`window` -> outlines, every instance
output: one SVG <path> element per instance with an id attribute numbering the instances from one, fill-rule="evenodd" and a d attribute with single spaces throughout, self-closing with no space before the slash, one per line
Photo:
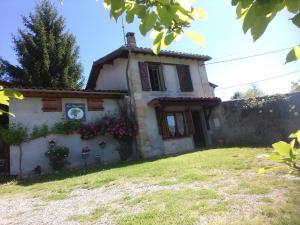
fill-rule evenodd
<path id="1" fill-rule="evenodd" d="M 168 129 L 168 136 L 171 137 L 181 137 L 186 136 L 186 125 L 183 112 L 168 112 L 166 118 Z"/>
<path id="2" fill-rule="evenodd" d="M 161 65 L 157 64 L 148 64 L 149 77 L 150 79 L 151 87 L 152 91 L 163 91 L 165 89 L 163 75 L 161 70 Z"/>
<path id="3" fill-rule="evenodd" d="M 42 110 L 45 112 L 61 112 L 62 110 L 62 103 L 61 98 L 43 98 L 42 101 Z"/>
<path id="4" fill-rule="evenodd" d="M 190 70 L 188 65 L 178 65 L 176 66 L 179 82 L 181 91 L 184 92 L 192 92 L 193 90 L 193 86 L 191 77 Z"/>
<path id="5" fill-rule="evenodd" d="M 88 98 L 87 101 L 87 105 L 88 111 L 103 111 L 104 107 L 103 109 L 103 100 L 99 98 Z"/>
<path id="6" fill-rule="evenodd" d="M 153 63 L 139 62 L 140 75 L 142 88 L 143 91 L 164 91 L 166 90 L 163 73 L 161 64 Z"/>
<path id="7" fill-rule="evenodd" d="M 160 108 L 155 108 L 156 112 L 157 120 L 158 127 L 163 139 L 185 137 L 193 135 L 195 132 L 192 117 L 191 111 L 188 109 L 184 111 L 164 111 L 164 109 Z"/>

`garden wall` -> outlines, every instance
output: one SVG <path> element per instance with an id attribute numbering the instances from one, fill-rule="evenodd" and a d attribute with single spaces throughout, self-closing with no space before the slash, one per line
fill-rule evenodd
<path id="1" fill-rule="evenodd" d="M 81 156 L 81 151 L 83 147 L 89 147 L 91 150 L 88 163 L 95 163 L 96 160 L 95 155 L 100 154 L 102 163 L 112 163 L 120 160 L 120 158 L 117 150 L 119 146 L 118 142 L 110 136 L 98 136 L 89 140 L 82 140 L 78 134 L 64 135 L 50 134 L 49 136 L 34 139 L 22 144 L 23 154 L 22 166 L 24 175 L 30 174 L 36 166 L 41 166 L 43 172 L 50 172 L 51 170 L 48 158 L 46 158 L 45 153 L 48 148 L 48 142 L 53 139 L 57 145 L 68 147 L 70 151 L 70 154 L 68 160 L 70 164 L 69 167 L 75 167 L 85 164 Z M 87 109 L 87 98 L 62 98 L 62 103 L 63 107 L 61 112 L 47 112 L 43 111 L 42 98 L 38 97 L 27 97 L 21 101 L 12 100 L 10 104 L 10 112 L 16 115 L 14 117 L 10 117 L 9 124 L 20 124 L 28 129 L 28 133 L 30 133 L 34 127 L 38 127 L 46 124 L 51 129 L 55 123 L 66 120 L 66 112 L 64 108 L 65 105 L 70 103 L 83 104 L 85 108 L 85 118 L 84 123 L 94 122 L 101 119 L 107 114 L 114 115 L 118 115 L 120 112 L 120 105 L 122 100 L 116 99 L 103 99 L 103 110 L 93 111 Z M 19 172 L 19 158 L 20 156 L 19 147 L 15 146 L 10 146 L 10 175 L 17 175 Z M 103 141 L 106 142 L 106 146 L 102 150 L 98 144 L 98 143 Z"/>
<path id="2" fill-rule="evenodd" d="M 45 152 L 47 151 L 48 145 L 49 140 L 55 140 L 56 144 L 62 146 L 68 147 L 70 151 L 68 159 L 67 159 L 69 163 L 68 167 L 74 167 L 83 166 L 84 162 L 81 156 L 81 148 L 88 146 L 91 150 L 90 155 L 87 161 L 88 164 L 93 164 L 98 163 L 95 156 L 96 154 L 100 155 L 101 163 L 107 164 L 119 161 L 120 159 L 119 154 L 117 150 L 118 142 L 112 138 L 108 136 L 100 136 L 96 138 L 89 140 L 82 140 L 78 134 L 73 134 L 71 135 L 50 135 L 45 138 L 44 137 L 33 140 L 22 145 L 23 153 L 22 167 L 24 175 L 29 175 L 35 167 L 40 166 L 43 172 L 50 172 L 51 168 L 49 165 L 49 161 L 47 157 L 46 159 Z M 19 172 L 19 148 L 16 146 L 10 146 L 10 167 L 11 175 L 17 175 Z M 102 149 L 98 146 L 99 141 L 106 141 L 106 147 Z"/>
<path id="3" fill-rule="evenodd" d="M 210 131 L 212 142 L 214 146 L 269 146 L 273 143 L 280 140 L 286 140 L 290 133 L 300 129 L 300 92 L 296 93 L 277 96 L 271 96 L 267 98 L 263 98 L 253 101 L 236 100 L 232 101 L 222 102 L 219 106 L 214 109 L 210 118 L 210 123 L 211 127 Z"/>

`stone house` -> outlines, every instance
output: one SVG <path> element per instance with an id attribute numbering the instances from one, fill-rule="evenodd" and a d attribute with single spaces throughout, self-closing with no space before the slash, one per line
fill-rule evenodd
<path id="1" fill-rule="evenodd" d="M 44 124 L 51 126 L 62 119 L 71 119 L 68 111 L 73 105 L 82 110 L 82 118 L 87 122 L 92 122 L 108 114 L 118 114 L 125 106 L 135 118 L 139 127 L 139 134 L 136 138 L 133 148 L 144 158 L 190 151 L 196 148 L 205 148 L 211 146 L 211 135 L 209 127 L 209 118 L 213 107 L 219 104 L 220 100 L 214 96 L 214 90 L 216 86 L 208 81 L 204 63 L 212 58 L 207 56 L 169 51 L 161 51 L 158 55 L 154 55 L 151 49 L 138 47 L 133 33 L 127 33 L 127 45 L 119 48 L 94 62 L 92 66 L 89 78 L 85 90 L 56 90 L 35 88 L 15 88 L 26 97 L 23 101 L 11 100 L 9 111 L 15 114 L 15 117 L 6 118 L 1 116 L 1 125 L 17 123 L 21 123 L 31 130 L 36 126 Z M 92 150 L 92 156 L 101 155 L 101 160 L 108 163 L 119 161 L 119 156 L 116 150 L 118 143 L 106 134 L 94 140 L 85 141 L 80 139 L 76 133 L 71 135 L 53 135 L 39 138 L 23 144 L 23 172 L 28 175 L 38 164 L 42 167 L 43 171 L 49 171 L 48 162 L 44 155 L 49 140 L 54 139 L 60 144 L 70 148 L 70 161 L 72 166 L 82 165 L 82 161 L 79 150 L 88 145 Z M 2 150 L 0 154 L 0 174 L 18 174 L 19 151 L 17 146 L 7 146 L 0 142 Z M 98 141 L 105 141 L 106 145 L 104 149 L 99 150 Z M 89 163 L 94 162 L 94 157 L 89 157 Z"/>
<path id="2" fill-rule="evenodd" d="M 137 138 L 137 148 L 143 157 L 150 157 L 167 154 L 174 154 L 198 148 L 203 148 L 211 146 L 211 141 L 209 129 L 209 118 L 212 107 L 216 106 L 221 100 L 214 97 L 214 88 L 217 86 L 209 82 L 205 68 L 205 61 L 212 59 L 208 56 L 169 51 L 161 51 L 158 55 L 154 55 L 151 49 L 145 48 L 137 47 L 134 33 L 129 32 L 126 36 L 127 40 L 127 46 L 123 46 L 94 62 L 89 77 L 86 88 L 88 90 L 127 90 L 131 106 L 139 126 L 139 135 Z"/>

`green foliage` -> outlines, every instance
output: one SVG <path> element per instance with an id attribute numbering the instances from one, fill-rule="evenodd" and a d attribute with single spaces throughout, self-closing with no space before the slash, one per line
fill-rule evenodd
<path id="1" fill-rule="evenodd" d="M 24 142 L 25 142 L 29 139 L 28 138 L 27 128 L 24 127 L 20 124 L 13 124 L 7 129 L 1 128 L 0 131 L 0 135 L 3 141 L 8 144 L 10 145 L 19 146 Z"/>
<path id="2" fill-rule="evenodd" d="M 281 10 L 287 9 L 290 13 L 295 15 L 291 20 L 292 24 L 300 28 L 300 0 L 232 0 L 232 5 L 236 6 L 236 12 L 238 19 L 243 19 L 243 30 L 246 34 L 249 30 L 250 31 L 254 41 L 260 38 L 267 28 L 269 24 Z M 297 46 L 289 52 L 286 58 L 286 63 L 294 61 L 300 59 L 300 46 Z"/>
<path id="3" fill-rule="evenodd" d="M 43 124 L 43 125 L 39 127 L 37 126 L 34 127 L 30 135 L 30 139 L 35 139 L 41 137 L 46 137 L 49 133 L 49 129 L 47 124 Z"/>
<path id="4" fill-rule="evenodd" d="M 282 164 L 284 164 L 284 166 L 276 166 L 261 168 L 258 172 L 262 173 L 268 170 L 277 168 L 286 167 L 291 171 L 289 172 L 296 172 L 300 173 L 300 150 L 299 146 L 300 142 L 300 130 L 295 133 L 292 134 L 288 137 L 292 139 L 289 143 L 282 141 L 277 142 L 272 145 L 274 150 L 273 150 L 272 154 L 268 155 L 265 155 L 267 158 L 275 162 Z"/>
<path id="5" fill-rule="evenodd" d="M 264 93 L 260 88 L 255 85 L 253 85 L 249 88 L 244 93 L 240 92 L 235 92 L 231 98 L 232 100 L 239 99 L 254 99 L 256 98 L 264 95 Z"/>
<path id="6" fill-rule="evenodd" d="M 53 169 L 56 170 L 60 170 L 64 168 L 67 162 L 66 160 L 69 155 L 69 150 L 68 148 L 63 146 L 59 146 L 55 144 L 49 144 L 49 146 L 47 152 L 45 152 L 45 156 L 50 160 L 50 164 Z"/>
<path id="7" fill-rule="evenodd" d="M 297 82 L 292 82 L 292 85 L 290 93 L 291 91 L 292 93 L 295 92 L 299 92 L 300 90 L 300 80 Z"/>
<path id="8" fill-rule="evenodd" d="M 0 105 L 10 106 L 9 105 L 9 100 L 13 98 L 15 99 L 22 100 L 24 98 L 22 94 L 14 90 L 8 89 L 4 89 L 1 85 L 0 87 Z M 0 115 L 3 115 L 1 114 L 6 113 L 12 116 L 14 116 L 13 114 L 5 110 L 1 109 L 0 110 Z"/>
<path id="9" fill-rule="evenodd" d="M 153 51 L 156 55 L 161 49 L 165 48 L 178 38 L 184 34 L 201 46 L 204 46 L 204 38 L 199 34 L 188 29 L 193 21 L 197 19 L 202 19 L 206 17 L 205 11 L 201 8 L 197 7 L 193 7 L 194 0 L 152 0 L 148 1 L 144 0 L 135 1 L 117 0 L 104 0 L 104 7 L 110 10 L 110 17 L 116 20 L 125 13 L 127 23 L 133 23 L 136 17 L 140 20 L 140 24 L 139 29 L 141 34 L 145 36 L 150 31 L 152 31 L 151 36 L 153 40 Z M 250 31 L 254 41 L 260 38 L 267 28 L 269 24 L 275 17 L 278 13 L 286 8 L 290 13 L 295 15 L 290 19 L 293 25 L 300 27 L 300 0 L 231 0 L 231 4 L 236 7 L 236 13 L 238 18 L 243 20 L 243 31 L 246 33 Z M 286 62 L 291 62 L 300 58 L 300 46 L 297 46 L 287 55 Z"/>
<path id="10" fill-rule="evenodd" d="M 254 85 L 253 85 L 244 93 L 243 94 L 243 98 L 246 99 L 259 97 L 264 95 L 264 93 L 258 86 Z"/>
<path id="11" fill-rule="evenodd" d="M 243 93 L 241 92 L 235 92 L 231 98 L 231 100 L 237 100 L 242 98 Z"/>
<path id="12" fill-rule="evenodd" d="M 173 0 L 175 1 L 167 0 L 137 1 L 115 0 L 104 0 L 104 7 L 110 10 L 110 17 L 116 20 L 123 14 L 125 14 L 127 23 L 132 23 L 136 17 L 140 20 L 140 24 L 139 29 L 141 34 L 145 36 L 150 31 L 152 31 L 151 36 L 153 40 L 153 50 L 156 54 L 163 48 L 165 48 L 173 42 L 178 37 L 185 34 L 192 40 L 199 44 L 202 47 L 205 41 L 201 35 L 193 31 L 187 30 L 193 20 L 205 18 L 206 14 L 203 9 L 196 7 L 192 7 L 192 0 Z"/>
<path id="13" fill-rule="evenodd" d="M 75 131 L 83 126 L 83 123 L 81 121 L 75 120 L 65 121 L 67 120 L 62 120 L 62 121 L 55 123 L 52 129 L 51 128 L 51 133 L 58 134 L 68 135 L 74 133 Z"/>
<path id="14" fill-rule="evenodd" d="M 23 24 L 26 29 L 19 30 L 18 35 L 13 37 L 14 48 L 18 59 L 19 65 L 13 65 L 5 60 L 0 60 L 2 70 L 2 77 L 6 75 L 5 79 L 10 82 L 19 84 L 25 86 L 48 87 L 57 88 L 81 88 L 82 84 L 82 67 L 79 61 L 79 49 L 76 43 L 75 37 L 65 30 L 65 22 L 53 5 L 49 0 L 44 0 L 36 6 L 34 13 L 30 13 L 28 17 L 23 17 Z"/>

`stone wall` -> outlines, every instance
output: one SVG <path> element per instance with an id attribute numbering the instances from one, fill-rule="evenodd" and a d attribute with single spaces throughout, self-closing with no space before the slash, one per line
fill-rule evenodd
<path id="1" fill-rule="evenodd" d="M 196 60 L 191 60 L 167 57 L 163 57 L 139 54 L 132 54 L 130 63 L 129 72 L 131 90 L 134 102 L 137 119 L 139 126 L 139 134 L 137 138 L 138 147 L 143 157 L 151 157 L 160 155 L 177 153 L 194 149 L 193 137 L 189 137 L 173 140 L 163 140 L 160 134 L 156 116 L 155 109 L 147 104 L 151 100 L 160 97 L 213 97 L 213 91 L 209 85 L 205 67 L 202 63 Z M 142 91 L 139 67 L 137 63 L 142 61 L 147 62 L 155 62 L 162 63 L 163 73 L 166 87 L 166 91 Z M 190 92 L 181 92 L 175 64 L 182 64 L 189 65 L 190 67 L 191 78 L 193 83 L 194 91 Z"/>
<path id="2" fill-rule="evenodd" d="M 264 100 L 260 99 L 262 104 L 256 107 L 249 107 L 249 103 L 241 100 L 222 102 L 219 106 L 214 109 L 210 118 L 212 142 L 214 146 L 269 146 L 273 143 L 280 140 L 286 140 L 290 133 L 300 129 L 300 93 L 296 93 L 278 96 L 272 96 Z"/>

